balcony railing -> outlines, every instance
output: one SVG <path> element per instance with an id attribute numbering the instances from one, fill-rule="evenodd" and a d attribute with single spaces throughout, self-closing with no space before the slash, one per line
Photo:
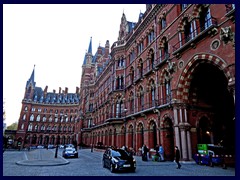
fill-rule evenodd
<path id="1" fill-rule="evenodd" d="M 144 67 L 143 72 L 144 76 L 148 75 L 148 74 L 154 70 L 154 64 L 150 64 L 152 65 L 148 65 L 145 69 Z"/>
<path id="2" fill-rule="evenodd" d="M 205 21 L 204 26 L 199 26 L 194 30 L 178 42 L 173 46 L 173 54 L 177 53 L 178 50 L 179 52 L 182 48 L 182 50 L 187 49 L 187 45 L 190 45 L 193 41 L 197 41 L 198 37 L 201 37 L 201 35 L 206 34 L 207 31 L 212 28 L 216 26 L 217 24 L 217 19 L 212 17 Z"/>
<path id="3" fill-rule="evenodd" d="M 170 56 L 170 54 L 166 52 L 167 53 L 162 54 L 159 58 L 155 60 L 157 62 L 155 63 L 157 68 L 159 66 L 168 60 Z"/>

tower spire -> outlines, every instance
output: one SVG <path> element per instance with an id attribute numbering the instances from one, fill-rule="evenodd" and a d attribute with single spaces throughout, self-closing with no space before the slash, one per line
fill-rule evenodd
<path id="1" fill-rule="evenodd" d="M 35 86 L 34 78 L 35 74 L 35 65 L 34 63 L 34 67 L 30 77 L 28 81 L 27 82 L 26 87 L 28 87 L 31 83 L 34 88 Z"/>
<path id="2" fill-rule="evenodd" d="M 92 54 L 92 38 L 91 36 L 90 41 L 88 51 L 88 53 Z"/>

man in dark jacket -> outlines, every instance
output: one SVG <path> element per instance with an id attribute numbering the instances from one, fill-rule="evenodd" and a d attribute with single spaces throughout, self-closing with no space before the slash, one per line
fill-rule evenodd
<path id="1" fill-rule="evenodd" d="M 180 157 L 180 152 L 177 145 L 176 147 L 175 145 L 175 160 L 178 166 L 177 169 L 180 169 L 181 168 L 181 164 L 179 163 Z"/>

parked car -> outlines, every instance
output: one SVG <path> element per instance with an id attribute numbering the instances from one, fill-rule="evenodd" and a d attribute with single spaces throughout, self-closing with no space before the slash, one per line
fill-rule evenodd
<path id="1" fill-rule="evenodd" d="M 71 147 L 67 147 L 63 150 L 62 155 L 64 158 L 68 158 L 73 157 L 78 158 L 78 151 L 76 151 L 76 149 Z"/>
<path id="2" fill-rule="evenodd" d="M 54 145 L 50 144 L 48 145 L 48 149 L 54 149 L 55 148 Z"/>
<path id="3" fill-rule="evenodd" d="M 74 145 L 72 144 L 67 144 L 66 143 L 65 148 L 70 147 L 74 148 Z"/>
<path id="4" fill-rule="evenodd" d="M 44 147 L 44 145 L 39 145 L 38 144 L 37 149 L 43 149 Z"/>
<path id="5" fill-rule="evenodd" d="M 62 149 L 64 148 L 64 145 L 59 145 L 59 148 Z"/>
<path id="6" fill-rule="evenodd" d="M 106 167 L 110 169 L 111 172 L 119 171 L 120 170 L 129 170 L 133 172 L 135 172 L 136 168 L 136 162 L 132 155 L 126 151 L 122 149 L 112 149 L 110 148 L 106 150 L 103 155 L 102 164 L 104 168 Z"/>

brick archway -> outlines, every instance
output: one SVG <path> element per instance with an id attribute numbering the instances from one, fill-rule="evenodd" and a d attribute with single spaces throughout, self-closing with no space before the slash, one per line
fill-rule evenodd
<path id="1" fill-rule="evenodd" d="M 177 87 L 177 99 L 181 100 L 185 103 L 188 99 L 190 86 L 190 83 L 192 79 L 192 74 L 198 65 L 202 63 L 207 63 L 211 64 L 215 66 L 220 70 L 223 71 L 224 75 L 229 79 L 231 78 L 231 75 L 227 67 L 227 65 L 225 61 L 218 57 L 213 55 L 207 54 L 198 54 L 192 57 L 192 58 L 187 64 L 183 70 L 179 79 Z"/>

